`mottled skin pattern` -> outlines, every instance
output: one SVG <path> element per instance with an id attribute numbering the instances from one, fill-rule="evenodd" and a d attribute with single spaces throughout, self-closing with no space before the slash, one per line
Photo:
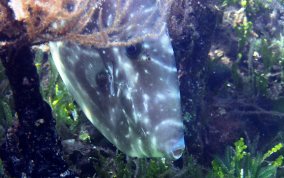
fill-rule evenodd
<path id="1" fill-rule="evenodd" d="M 151 40 L 146 40 L 140 43 L 126 47 L 115 47 L 104 49 L 98 49 L 94 47 L 81 46 L 76 44 L 59 42 L 50 44 L 52 55 L 58 70 L 65 84 L 90 120 L 103 134 L 108 139 L 121 150 L 131 156 L 142 157 L 160 157 L 179 158 L 184 148 L 183 127 L 181 118 L 180 99 L 176 67 L 172 48 L 168 34 L 165 30 L 159 39 Z M 151 0 L 145 0 L 137 3 L 137 8 L 140 7 L 146 11 L 157 10 L 155 1 Z M 128 31 L 127 35 L 133 36 L 140 32 L 151 30 L 151 24 L 148 29 Z M 117 37 L 120 38 L 125 38 L 125 34 Z M 135 16 L 135 8 L 131 14 Z M 108 11 L 112 9 L 108 7 Z M 154 13 L 158 17 L 158 13 Z"/>

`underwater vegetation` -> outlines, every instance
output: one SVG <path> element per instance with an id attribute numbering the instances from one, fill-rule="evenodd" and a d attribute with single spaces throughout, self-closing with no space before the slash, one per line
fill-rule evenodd
<path id="1" fill-rule="evenodd" d="M 217 158 L 212 161 L 213 177 L 218 177 L 222 178 L 227 177 L 255 177 L 262 178 L 271 177 L 276 177 L 277 169 L 283 165 L 283 155 L 278 156 L 274 160 L 268 159 L 274 154 L 278 154 L 283 147 L 282 142 L 276 145 L 265 153 L 260 153 L 255 150 L 252 152 L 247 152 L 248 146 L 244 142 L 244 138 L 242 138 L 234 143 L 234 149 L 230 148 L 231 147 L 227 148 L 225 154 L 223 158 Z"/>
<path id="2" fill-rule="evenodd" d="M 184 164 L 182 168 L 179 168 L 173 165 L 172 161 L 162 158 L 154 158 L 150 159 L 140 158 L 140 159 L 128 157 L 123 153 L 99 148 L 92 153 L 92 157 L 91 159 L 96 172 L 92 177 L 123 177 L 128 178 L 135 177 L 144 178 L 165 177 L 186 178 L 184 177 L 207 178 L 222 178 L 226 177 L 231 178 L 244 177 L 253 178 L 264 178 L 281 177 L 281 175 L 277 173 L 277 169 L 283 167 L 283 144 L 279 143 L 264 151 L 263 152 L 256 149 L 253 144 L 247 145 L 242 137 L 234 143 L 234 146 L 227 146 L 225 153 L 222 155 L 218 155 L 212 160 L 210 168 L 209 167 L 205 167 L 197 163 L 196 159 L 187 152 L 183 157 Z M 84 173 L 82 177 L 88 176 Z"/>

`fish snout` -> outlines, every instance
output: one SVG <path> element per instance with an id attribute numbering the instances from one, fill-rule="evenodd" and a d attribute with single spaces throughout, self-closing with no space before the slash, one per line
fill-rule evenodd
<path id="1" fill-rule="evenodd" d="M 182 136 L 180 139 L 176 140 L 171 140 L 165 143 L 165 145 L 167 152 L 167 156 L 168 154 L 171 159 L 179 159 L 182 155 L 185 148 L 185 144 L 184 139 Z"/>

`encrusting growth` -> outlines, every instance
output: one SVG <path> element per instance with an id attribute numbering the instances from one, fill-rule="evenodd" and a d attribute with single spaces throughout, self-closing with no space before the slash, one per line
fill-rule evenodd
<path id="1" fill-rule="evenodd" d="M 60 1 L 54 0 L 12 0 L 9 4 L 14 13 L 16 21 L 23 22 L 25 27 L 25 32 L 22 36 L 23 41 L 28 41 L 34 44 L 39 44 L 51 41 L 69 41 L 87 45 L 93 45 L 97 47 L 126 46 L 140 42 L 145 39 L 153 38 L 157 38 L 165 28 L 164 20 L 165 20 L 167 14 L 167 10 L 170 6 L 173 0 L 156 1 L 160 8 L 160 18 L 155 20 L 155 12 L 147 17 L 137 17 L 129 18 L 130 9 L 135 7 L 135 1 L 131 0 L 64 0 Z M 143 33 L 122 39 L 125 32 L 132 30 L 142 30 L 144 26 L 148 26 L 153 24 L 153 30 L 143 34 Z M 117 4 L 114 11 L 113 17 L 108 24 L 105 24 L 103 18 L 107 17 L 109 12 L 108 9 L 112 3 Z M 6 9 L 1 6 L 0 8 L 1 12 L 0 17 L 1 22 L 7 22 L 9 20 L 5 14 Z M 0 25 L 0 30 L 5 28 L 5 23 Z M 143 19 L 144 23 L 141 23 L 141 19 Z M 141 12 L 141 16 L 143 16 L 143 12 Z"/>
<path id="2" fill-rule="evenodd" d="M 0 31 L 2 31 L 7 25 L 7 20 L 4 19 L 8 19 L 8 14 L 7 10 L 4 5 L 0 2 L 0 20 L 1 18 L 0 27 Z"/>

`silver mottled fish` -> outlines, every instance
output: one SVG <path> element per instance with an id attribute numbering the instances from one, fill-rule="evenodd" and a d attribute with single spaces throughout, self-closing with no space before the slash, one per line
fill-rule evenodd
<path id="1" fill-rule="evenodd" d="M 64 82 L 77 101 L 88 118 L 104 136 L 122 151 L 131 156 L 140 157 L 167 157 L 176 159 L 180 157 L 184 149 L 183 123 L 181 118 L 180 97 L 177 73 L 173 52 L 169 37 L 165 29 L 158 39 L 145 38 L 145 40 L 130 46 L 120 47 L 99 48 L 70 43 L 56 42 L 50 44 L 53 59 L 58 70 Z M 125 29 L 123 34 L 113 34 L 109 37 L 121 41 L 150 33 L 156 28 L 153 22 L 148 22 L 145 26 L 146 17 L 153 16 L 153 20 L 163 21 L 160 10 L 161 6 L 160 1 L 150 0 L 136 0 L 128 9 L 127 19 L 135 18 L 136 27 L 129 26 Z M 101 6 L 106 14 L 103 19 L 105 26 L 109 26 L 114 23 L 114 10 L 117 6 L 116 1 L 110 0 L 106 0 L 107 5 Z M 143 29 L 138 29 L 139 23 L 144 23 Z"/>

